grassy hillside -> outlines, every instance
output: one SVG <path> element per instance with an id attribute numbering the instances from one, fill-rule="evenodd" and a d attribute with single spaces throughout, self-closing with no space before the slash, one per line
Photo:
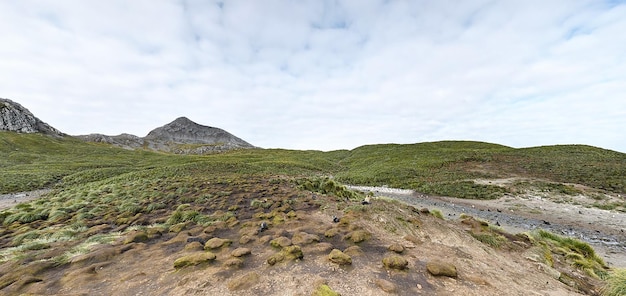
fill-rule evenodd
<path id="1" fill-rule="evenodd" d="M 517 149 L 494 144 L 464 141 L 448 141 L 405 145 L 389 144 L 363 146 L 350 151 L 342 150 L 329 152 L 274 149 L 252 149 L 202 156 L 173 155 L 143 151 L 130 151 L 105 145 L 85 143 L 71 138 L 55 138 L 43 135 L 2 132 L 0 136 L 0 153 L 6 156 L 0 159 L 0 193 L 15 192 L 55 186 L 66 186 L 104 179 L 126 173 L 157 168 L 164 168 L 192 163 L 214 167 L 222 167 L 242 173 L 266 173 L 298 176 L 331 175 L 341 182 L 362 185 L 383 185 L 413 189 L 426 193 L 466 198 L 496 198 L 506 193 L 507 189 L 499 186 L 476 183 L 472 180 L 516 177 L 541 179 L 549 183 L 575 183 L 610 192 L 626 193 L 626 154 L 582 145 L 552 146 Z M 562 185 L 547 184 L 568 191 Z"/>

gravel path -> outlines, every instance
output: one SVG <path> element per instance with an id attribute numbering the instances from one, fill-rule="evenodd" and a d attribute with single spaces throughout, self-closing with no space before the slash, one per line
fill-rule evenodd
<path id="1" fill-rule="evenodd" d="M 469 200 L 425 195 L 409 190 L 382 187 L 348 186 L 350 189 L 369 192 L 373 192 L 375 196 L 382 196 L 394 199 L 420 208 L 439 209 L 447 219 L 456 219 L 463 213 L 486 220 L 494 224 L 499 224 L 502 228 L 511 233 L 516 233 L 541 228 L 560 234 L 578 238 L 589 243 L 607 262 L 611 266 L 626 267 L 626 235 L 624 231 L 626 227 L 626 214 L 568 204 L 561 204 L 539 199 L 527 199 L 511 197 L 497 200 Z"/>

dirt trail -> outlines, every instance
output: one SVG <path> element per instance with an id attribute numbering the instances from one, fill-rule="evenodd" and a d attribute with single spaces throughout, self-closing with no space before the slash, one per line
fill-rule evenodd
<path id="1" fill-rule="evenodd" d="M 626 213 L 584 207 L 579 205 L 563 203 L 557 203 L 544 198 L 530 198 L 507 196 L 497 200 L 471 200 L 427 195 L 408 190 L 383 187 L 349 186 L 352 189 L 373 192 L 375 196 L 385 196 L 415 206 L 441 210 L 448 219 L 456 219 L 463 213 L 489 221 L 494 224 L 498 224 L 508 232 L 515 233 L 541 228 L 560 234 L 578 238 L 590 244 L 606 262 L 610 266 L 626 268 Z"/>

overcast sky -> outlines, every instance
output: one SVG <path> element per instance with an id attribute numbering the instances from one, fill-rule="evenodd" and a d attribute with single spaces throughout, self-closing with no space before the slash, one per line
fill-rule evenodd
<path id="1" fill-rule="evenodd" d="M 20 103 L 45 122 L 71 135 L 94 133 L 146 135 L 149 131 L 183 115 L 200 124 L 222 128 L 254 145 L 266 148 L 333 150 L 382 143 L 410 143 L 444 140 L 477 140 L 518 147 L 560 144 L 585 144 L 626 152 L 626 1 L 578 1 L 574 0 L 508 1 L 340 1 L 235 1 L 79 0 L 21 1 L 0 0 L 0 96 Z"/>

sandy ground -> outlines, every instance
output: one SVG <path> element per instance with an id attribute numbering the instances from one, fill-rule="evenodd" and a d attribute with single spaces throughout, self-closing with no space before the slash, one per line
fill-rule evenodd
<path id="1" fill-rule="evenodd" d="M 18 204 L 39 198 L 51 191 L 48 189 L 41 189 L 43 190 L 38 190 L 26 192 L 22 192 L 7 194 L 0 194 L 0 210 L 6 209 L 14 206 Z"/>
<path id="2" fill-rule="evenodd" d="M 495 200 L 471 200 L 427 195 L 407 190 L 382 187 L 350 186 L 350 188 L 363 191 L 371 191 L 377 196 L 389 197 L 415 206 L 439 209 L 449 219 L 455 219 L 463 213 L 489 221 L 494 224 L 498 224 L 504 229 L 512 233 L 523 232 L 539 228 L 548 230 L 552 232 L 577 238 L 587 242 L 603 257 L 609 266 L 626 268 L 626 213 L 605 210 L 562 202 L 555 202 L 547 198 L 536 196 L 508 196 Z"/>

